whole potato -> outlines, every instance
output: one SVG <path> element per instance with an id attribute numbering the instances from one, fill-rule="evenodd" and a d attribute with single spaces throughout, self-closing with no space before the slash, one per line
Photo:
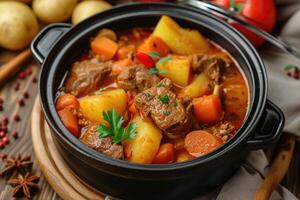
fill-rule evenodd
<path id="1" fill-rule="evenodd" d="M 8 49 L 15 50 L 23 49 L 25 47 L 29 44 L 37 33 L 39 29 L 37 20 L 34 14 L 30 8 L 26 5 L 19 2 L 7 1 L 5 2 L 0 2 L 0 46 Z"/>
<path id="2" fill-rule="evenodd" d="M 33 0 L 33 2 L 32 6 L 35 13 L 40 20 L 47 23 L 60 22 L 66 21 L 67 20 L 71 17 L 73 9 L 74 9 L 78 1 L 79 0 Z"/>
<path id="3" fill-rule="evenodd" d="M 76 6 L 72 15 L 72 23 L 75 24 L 76 24 L 85 19 L 95 14 L 108 9 L 112 7 L 110 4 L 104 1 L 90 0 L 89 1 L 85 1 L 81 2 Z"/>
<path id="4" fill-rule="evenodd" d="M 22 2 L 28 4 L 29 4 L 33 1 L 31 0 L 5 0 L 8 1 L 17 1 Z"/>

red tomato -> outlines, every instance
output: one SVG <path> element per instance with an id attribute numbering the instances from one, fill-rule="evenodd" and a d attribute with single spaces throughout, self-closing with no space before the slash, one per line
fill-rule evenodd
<path id="1" fill-rule="evenodd" d="M 276 21 L 276 10 L 274 2 L 274 0 L 235 0 L 235 5 L 241 5 L 241 9 L 240 11 L 242 15 L 252 20 L 253 21 L 246 21 L 249 23 L 268 32 L 272 32 L 273 29 Z M 240 25 L 234 22 L 228 22 L 231 24 L 247 37 L 252 43 L 254 46 L 258 47 L 264 43 L 264 39 L 263 39 L 251 31 Z M 232 7 L 231 3 L 229 2 L 232 0 L 213 0 L 213 2 L 217 4 L 226 8 L 228 8 Z"/>

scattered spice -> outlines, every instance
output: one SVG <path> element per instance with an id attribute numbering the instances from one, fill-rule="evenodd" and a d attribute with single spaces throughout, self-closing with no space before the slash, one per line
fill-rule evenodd
<path id="1" fill-rule="evenodd" d="M 19 122 L 20 120 L 20 116 L 17 114 L 15 114 L 14 117 L 13 117 L 15 122 Z"/>
<path id="2" fill-rule="evenodd" d="M 17 91 L 20 89 L 20 84 L 21 83 L 17 82 L 14 88 L 16 92 Z"/>
<path id="3" fill-rule="evenodd" d="M 16 140 L 18 138 L 18 134 L 17 131 L 13 131 L 12 134 L 12 135 Z"/>
<path id="4" fill-rule="evenodd" d="M 25 105 L 25 101 L 22 99 L 21 98 L 18 102 L 18 104 L 22 107 Z"/>
<path id="5" fill-rule="evenodd" d="M 32 191 L 33 192 L 38 189 L 38 184 L 40 177 L 28 173 L 24 176 L 20 174 L 19 174 L 17 178 L 12 179 L 8 182 L 13 188 L 12 196 L 15 197 L 25 197 L 28 199 L 30 199 L 32 195 Z"/>
<path id="6" fill-rule="evenodd" d="M 3 160 L 5 160 L 7 158 L 7 154 L 3 153 L 0 154 L 0 159 Z"/>
<path id="7" fill-rule="evenodd" d="M 1 131 L 0 132 L 0 138 L 4 138 L 2 137 L 6 136 L 6 134 L 3 130 Z"/>
<path id="8" fill-rule="evenodd" d="M 25 72 L 27 75 L 31 75 L 32 73 L 32 68 L 31 67 L 27 67 L 25 70 Z"/>
<path id="9" fill-rule="evenodd" d="M 5 146 L 0 140 L 0 149 L 3 149 Z"/>
<path id="10" fill-rule="evenodd" d="M 24 92 L 23 97 L 27 99 L 29 98 L 29 93 L 28 92 Z"/>
<path id="11" fill-rule="evenodd" d="M 5 135 L 2 139 L 2 143 L 5 145 L 8 145 L 10 141 L 9 142 L 9 138 L 6 136 Z"/>
<path id="12" fill-rule="evenodd" d="M 4 101 L 0 96 L 0 103 L 1 105 L 5 102 Z"/>
<path id="13" fill-rule="evenodd" d="M 25 174 L 30 171 L 33 165 L 33 163 L 30 156 L 24 156 L 24 157 L 19 154 L 16 158 L 14 157 L 10 157 L 6 159 L 6 162 L 3 169 L 1 170 L 0 175 L 2 177 L 10 178 L 18 174 Z"/>
<path id="14" fill-rule="evenodd" d="M 35 76 L 32 81 L 33 83 L 37 83 L 37 78 Z"/>
<path id="15" fill-rule="evenodd" d="M 4 109 L 3 105 L 0 105 L 0 111 L 3 111 Z"/>
<path id="16" fill-rule="evenodd" d="M 21 71 L 18 76 L 20 79 L 25 79 L 26 77 L 26 72 L 25 71 Z"/>

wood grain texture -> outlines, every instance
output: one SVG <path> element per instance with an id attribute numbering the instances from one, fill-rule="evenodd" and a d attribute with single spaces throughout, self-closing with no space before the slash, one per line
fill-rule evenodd
<path id="1" fill-rule="evenodd" d="M 3 149 L 0 150 L 0 153 L 5 153 L 9 155 L 16 155 L 19 153 L 32 155 L 32 160 L 35 160 L 35 158 L 32 147 L 31 138 L 31 114 L 33 106 L 34 101 L 37 95 L 37 83 L 33 83 L 33 78 L 38 77 L 40 67 L 32 61 L 25 63 L 23 67 L 32 66 L 32 75 L 27 78 L 23 80 L 18 79 L 16 76 L 12 77 L 5 85 L 0 85 L 0 97 L 4 99 L 4 110 L 1 112 L 0 110 L 0 117 L 4 115 L 8 116 L 10 120 L 9 127 L 9 132 L 10 144 Z M 33 168 L 33 172 L 37 175 L 42 177 L 39 183 L 40 189 L 33 199 L 52 200 L 59 200 L 60 198 L 52 189 L 45 179 L 35 161 Z M 7 200 L 11 199 L 11 187 L 7 185 L 5 180 L 0 179 L 0 200 Z M 15 56 L 19 52 L 8 52 L 0 50 L 0 66 Z M 29 92 L 30 97 L 25 100 L 25 107 L 20 107 L 17 102 L 22 96 L 25 91 Z M 14 130 L 18 132 L 19 136 L 18 140 L 14 140 L 10 134 Z M 21 118 L 20 122 L 14 122 L 13 117 L 15 113 L 19 114 Z M 20 83 L 20 87 L 19 91 L 15 91 L 14 87 L 18 83 Z M 3 165 L 3 161 L 0 161 L 0 169 Z"/>
<path id="2" fill-rule="evenodd" d="M 33 107 L 32 116 L 32 133 L 32 140 L 33 146 L 38 164 L 44 175 L 47 179 L 49 183 L 56 192 L 65 200 L 73 199 L 80 200 L 104 200 L 104 195 L 92 189 L 78 179 L 65 162 L 60 155 L 55 145 L 51 135 L 50 129 L 44 119 L 44 116 L 41 109 L 38 97 Z"/>
<path id="3" fill-rule="evenodd" d="M 9 116 L 10 120 L 9 128 L 9 132 L 16 130 L 19 134 L 19 139 L 15 140 L 9 135 L 11 142 L 5 149 L 1 149 L 0 153 L 6 153 L 10 155 L 16 155 L 19 153 L 31 155 L 33 160 L 35 159 L 35 155 L 33 151 L 31 137 L 31 114 L 35 98 L 37 95 L 37 83 L 32 82 L 33 78 L 38 76 L 40 67 L 32 60 L 25 64 L 24 67 L 28 66 L 32 66 L 33 72 L 31 76 L 23 80 L 18 79 L 16 76 L 12 77 L 5 85 L 0 85 L 0 97 L 4 99 L 4 111 L 0 112 L 0 116 L 5 115 Z M 285 186 L 297 196 L 300 197 L 300 150 L 300 143 L 297 141 L 293 158 L 287 174 L 285 177 L 283 184 Z M 37 200 L 59 200 L 61 199 L 57 193 L 55 193 L 45 178 L 38 166 L 36 161 L 34 161 L 33 172 L 42 177 L 39 183 L 40 189 L 32 199 Z M 0 200 L 7 200 L 11 199 L 10 188 L 3 179 L 0 179 Z M 10 52 L 0 49 L 0 66 L 14 57 L 19 53 L 17 52 Z M 25 91 L 29 92 L 30 98 L 25 100 L 26 105 L 24 107 L 20 107 L 17 102 L 22 96 Z M 18 112 L 22 120 L 17 123 L 13 121 L 13 114 Z M 15 91 L 14 87 L 18 83 L 20 83 L 20 87 L 19 91 Z M 4 163 L 0 160 L 0 167 L 1 169 Z"/>

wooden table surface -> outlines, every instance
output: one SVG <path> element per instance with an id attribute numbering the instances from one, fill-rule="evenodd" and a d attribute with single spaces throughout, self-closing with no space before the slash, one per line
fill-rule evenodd
<path id="1" fill-rule="evenodd" d="M 18 153 L 31 155 L 34 161 L 34 153 L 32 147 L 30 130 L 31 132 L 31 113 L 34 101 L 37 94 L 37 83 L 32 82 L 34 78 L 38 78 L 40 67 L 32 60 L 25 64 L 23 69 L 27 67 L 32 67 L 32 74 L 25 79 L 21 79 L 16 76 L 12 78 L 4 85 L 0 87 L 0 97 L 4 99 L 4 110 L 0 112 L 0 117 L 4 115 L 8 116 L 10 120 L 9 127 L 9 132 L 16 130 L 20 137 L 16 140 L 9 134 L 10 144 L 3 149 L 0 150 L 0 154 L 17 155 Z M 299 175 L 300 169 L 300 145 L 297 143 L 293 159 L 286 177 L 283 182 L 284 185 L 296 195 L 300 198 L 300 179 Z M 40 189 L 32 199 L 52 200 L 60 199 L 58 195 L 54 192 L 45 179 L 35 161 L 34 163 L 33 172 L 37 175 L 42 177 L 39 183 Z M 1 179 L 0 182 L 0 200 L 4 200 L 11 199 L 11 187 L 7 185 L 5 180 Z M 16 53 L 4 51 L 5 50 L 0 49 L 0 65 L 6 62 L 17 54 Z M 29 93 L 29 98 L 25 100 L 25 106 L 21 107 L 18 103 L 25 91 Z M 14 122 L 13 117 L 17 112 L 20 116 L 21 120 L 18 122 Z M 20 84 L 20 87 L 18 91 L 15 90 L 16 84 Z M 0 168 L 3 168 L 3 161 L 0 161 Z"/>

